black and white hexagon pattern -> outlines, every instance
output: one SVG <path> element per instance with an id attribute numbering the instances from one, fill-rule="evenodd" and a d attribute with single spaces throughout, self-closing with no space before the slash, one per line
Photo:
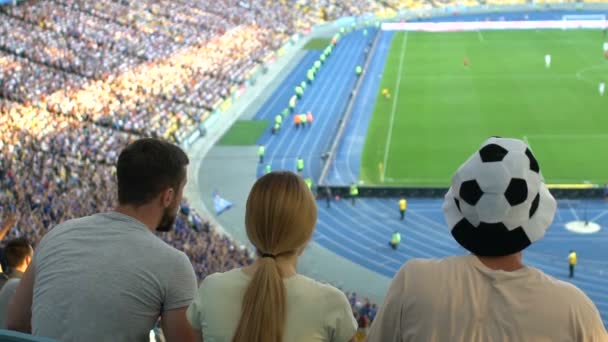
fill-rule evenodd
<path id="1" fill-rule="evenodd" d="M 478 151 L 469 158 L 457 171 L 453 177 L 451 186 L 444 203 L 444 214 L 454 236 L 462 246 L 479 255 L 504 255 L 519 251 L 541 238 L 552 221 L 556 208 L 555 201 L 544 184 L 538 162 L 527 145 L 522 140 L 493 137 L 487 140 Z"/>

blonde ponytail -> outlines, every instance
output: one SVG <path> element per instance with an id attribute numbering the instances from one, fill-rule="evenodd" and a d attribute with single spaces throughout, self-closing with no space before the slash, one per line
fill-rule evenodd
<path id="1" fill-rule="evenodd" d="M 272 172 L 260 178 L 254 185 L 247 200 L 245 224 L 249 239 L 257 249 L 260 257 L 257 268 L 243 296 L 240 318 L 232 342 L 283 342 L 287 314 L 286 289 L 276 261 L 276 257 L 289 256 L 299 252 L 312 236 L 317 217 L 316 203 L 313 195 L 301 178 L 290 172 Z"/>
<path id="2" fill-rule="evenodd" d="M 286 292 L 284 284 L 274 259 L 269 257 L 261 258 L 261 262 L 243 297 L 241 315 L 233 342 L 281 342 L 283 336 L 286 317 Z"/>

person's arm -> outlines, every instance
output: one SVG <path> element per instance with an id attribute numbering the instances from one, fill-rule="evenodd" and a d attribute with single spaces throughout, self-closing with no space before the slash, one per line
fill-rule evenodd
<path id="1" fill-rule="evenodd" d="M 9 303 L 7 314 L 6 327 L 10 330 L 14 330 L 26 333 L 31 333 L 31 320 L 32 312 L 33 292 L 35 271 L 33 262 L 29 266 L 24 274 L 14 295 Z"/>
<path id="2" fill-rule="evenodd" d="M 195 329 L 193 329 L 193 330 L 195 337 L 194 341 L 197 342 L 204 342 L 202 335 L 202 334 L 201 330 Z"/>
<path id="3" fill-rule="evenodd" d="M 329 332 L 330 340 L 333 342 L 356 342 L 356 334 L 358 325 L 353 315 L 353 312 L 349 302 L 345 294 L 338 289 L 332 288 L 324 300 L 326 307 L 324 311 L 328 313 L 326 322 Z"/>
<path id="4" fill-rule="evenodd" d="M 167 342 L 192 342 L 196 341 L 194 332 L 186 318 L 186 313 L 187 307 L 186 307 L 165 311 L 162 317 L 162 329 Z"/>
<path id="5" fill-rule="evenodd" d="M 200 342 L 204 340 L 202 329 L 202 323 L 205 315 L 204 310 L 205 306 L 202 302 L 203 298 L 206 294 L 205 292 L 207 283 L 212 276 L 208 276 L 201 284 L 194 299 L 192 303 L 187 310 L 186 315 L 188 321 L 194 332 L 195 337 L 195 341 Z"/>
<path id="6" fill-rule="evenodd" d="M 167 294 L 163 304 L 164 310 L 162 313 L 162 326 L 167 342 L 187 342 L 194 341 L 194 334 L 192 328 L 187 319 L 186 312 L 196 293 L 196 277 L 190 261 L 185 254 L 180 253 L 178 257 L 173 264 L 173 269 L 168 279 L 167 290 Z"/>
<path id="7" fill-rule="evenodd" d="M 0 230 L 0 240 L 2 240 L 6 235 L 13 225 L 17 222 L 17 218 L 15 214 L 9 214 L 9 215 L 4 223 L 4 224 Z"/>
<path id="8" fill-rule="evenodd" d="M 390 286 L 384 302 L 376 316 L 367 335 L 366 342 L 401 342 L 401 322 L 403 315 L 402 300 L 405 293 L 405 268 L 408 264 L 405 264 L 393 279 Z"/>
<path id="9" fill-rule="evenodd" d="M 596 306 L 586 294 L 579 289 L 575 287 L 576 294 L 569 296 L 576 299 L 574 306 L 576 310 L 573 310 L 571 320 L 574 324 L 574 340 L 578 341 L 601 342 L 608 341 L 608 333 L 605 328 L 598 310 Z"/>

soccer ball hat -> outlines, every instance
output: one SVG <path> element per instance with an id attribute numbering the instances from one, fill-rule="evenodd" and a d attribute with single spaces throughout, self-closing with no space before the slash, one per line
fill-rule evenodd
<path id="1" fill-rule="evenodd" d="M 503 256 L 519 252 L 544 236 L 545 232 L 553 221 L 557 206 L 556 202 L 546 187 L 537 161 L 527 144 L 520 140 L 494 137 L 484 142 L 479 151 L 475 152 L 456 172 L 452 179 L 451 186 L 444 199 L 443 209 L 445 218 L 453 236 L 461 246 L 478 256 Z"/>

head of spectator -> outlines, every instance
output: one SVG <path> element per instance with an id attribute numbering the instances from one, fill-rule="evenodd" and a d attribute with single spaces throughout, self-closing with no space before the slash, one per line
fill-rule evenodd
<path id="1" fill-rule="evenodd" d="M 121 153 L 118 159 L 117 166 L 118 200 L 119 204 L 117 211 L 135 217 L 145 224 L 153 231 L 165 232 L 171 230 L 175 222 L 182 198 L 184 187 L 187 181 L 187 167 L 189 160 L 186 154 L 177 146 L 165 141 L 149 138 L 144 138 L 136 141 L 127 146 Z"/>
<path id="2" fill-rule="evenodd" d="M 5 251 L 5 255 L 8 268 L 8 273 L 10 274 L 14 272 L 24 273 L 27 268 L 31 262 L 33 255 L 33 249 L 29 242 L 26 238 L 16 238 L 11 240 L 6 244 Z"/>
<path id="3" fill-rule="evenodd" d="M 544 182 L 538 162 L 527 144 L 521 140 L 493 137 L 485 142 L 456 172 L 453 178 L 451 187 L 446 195 L 443 207 L 446 219 L 452 235 L 459 244 L 476 256 L 488 267 L 512 271 L 523 267 L 522 251 L 533 243 L 541 239 L 553 221 L 557 205 Z"/>
<path id="4" fill-rule="evenodd" d="M 295 274 L 297 259 L 311 238 L 317 218 L 317 210 L 315 200 L 312 193 L 300 177 L 290 172 L 273 172 L 262 177 L 255 183 L 249 195 L 246 206 L 245 224 L 248 237 L 257 250 L 258 258 L 255 262 L 257 267 L 243 297 L 241 315 L 233 340 L 235 342 L 258 341 L 280 342 L 283 337 L 286 319 L 286 290 L 282 278 Z"/>

